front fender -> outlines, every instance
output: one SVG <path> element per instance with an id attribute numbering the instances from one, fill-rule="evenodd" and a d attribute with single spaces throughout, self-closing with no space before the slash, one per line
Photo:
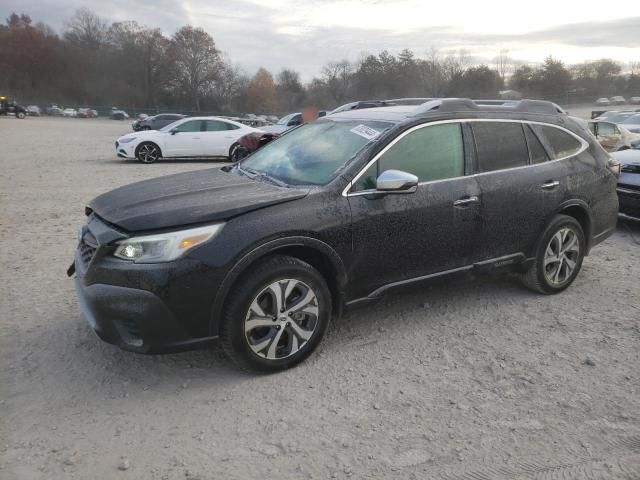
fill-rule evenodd
<path id="1" fill-rule="evenodd" d="M 347 280 L 346 268 L 339 254 L 328 244 L 315 238 L 300 235 L 280 238 L 268 241 L 254 248 L 239 259 L 229 271 L 221 283 L 214 300 L 210 322 L 210 335 L 214 336 L 218 335 L 219 320 L 221 316 L 225 301 L 233 285 L 249 266 L 267 255 L 289 247 L 301 247 L 314 250 L 330 261 L 332 267 L 335 272 L 340 296 L 344 299 L 343 290 Z"/>

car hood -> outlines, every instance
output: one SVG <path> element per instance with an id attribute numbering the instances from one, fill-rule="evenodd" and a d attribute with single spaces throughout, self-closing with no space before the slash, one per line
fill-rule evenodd
<path id="1" fill-rule="evenodd" d="M 164 133 L 157 130 L 146 130 L 142 131 L 128 133 L 118 138 L 118 141 L 128 138 L 141 138 L 156 137 Z M 142 123 L 137 121 L 133 124 L 138 123 L 139 126 Z"/>
<path id="2" fill-rule="evenodd" d="M 253 180 L 219 168 L 182 173 L 161 177 L 127 185 L 98 196 L 88 206 L 103 219 L 130 232 L 161 229 L 220 221 L 254 210 L 304 197 L 309 191 L 305 189 L 279 187 L 265 182 Z"/>

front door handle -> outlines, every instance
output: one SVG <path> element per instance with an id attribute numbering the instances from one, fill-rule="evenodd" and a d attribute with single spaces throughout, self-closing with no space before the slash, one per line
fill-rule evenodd
<path id="1" fill-rule="evenodd" d="M 557 181 L 548 181 L 546 182 L 539 187 L 546 190 L 548 190 L 553 189 L 559 186 L 561 182 Z"/>
<path id="2" fill-rule="evenodd" d="M 470 204 L 479 203 L 479 197 L 477 196 L 471 196 L 463 198 L 457 200 L 453 202 L 453 206 L 456 207 L 464 207 L 470 205 Z"/>

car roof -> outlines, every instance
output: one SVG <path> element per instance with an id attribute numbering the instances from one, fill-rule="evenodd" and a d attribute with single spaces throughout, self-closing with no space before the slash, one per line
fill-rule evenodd
<path id="1" fill-rule="evenodd" d="M 458 118 L 462 115 L 469 114 L 472 118 L 487 115 L 491 118 L 503 117 L 510 118 L 517 116 L 522 119 L 529 115 L 549 117 L 566 116 L 566 112 L 552 102 L 546 101 L 524 99 L 517 101 L 491 100 L 474 100 L 462 98 L 443 98 L 429 101 L 419 105 L 402 105 L 370 108 L 359 110 L 350 110 L 328 115 L 324 118 L 343 119 L 382 120 L 397 122 L 416 120 L 420 118 L 445 117 Z"/>
<path id="2" fill-rule="evenodd" d="M 415 106 L 405 105 L 400 106 L 377 107 L 362 109 L 348 110 L 328 115 L 322 118 L 337 119 L 377 120 L 383 120 L 399 122 L 407 118 L 415 108 Z"/>

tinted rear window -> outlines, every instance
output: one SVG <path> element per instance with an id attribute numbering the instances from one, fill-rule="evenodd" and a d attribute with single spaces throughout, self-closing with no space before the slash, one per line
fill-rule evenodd
<path id="1" fill-rule="evenodd" d="M 539 130 L 546 138 L 552 150 L 553 159 L 558 159 L 570 156 L 575 154 L 582 148 L 582 144 L 575 137 L 564 131 L 554 127 L 548 126 L 539 126 Z"/>
<path id="2" fill-rule="evenodd" d="M 524 166 L 529 164 L 529 154 L 526 143 L 522 124 L 517 122 L 471 122 L 476 145 L 478 168 L 479 173 Z"/>

